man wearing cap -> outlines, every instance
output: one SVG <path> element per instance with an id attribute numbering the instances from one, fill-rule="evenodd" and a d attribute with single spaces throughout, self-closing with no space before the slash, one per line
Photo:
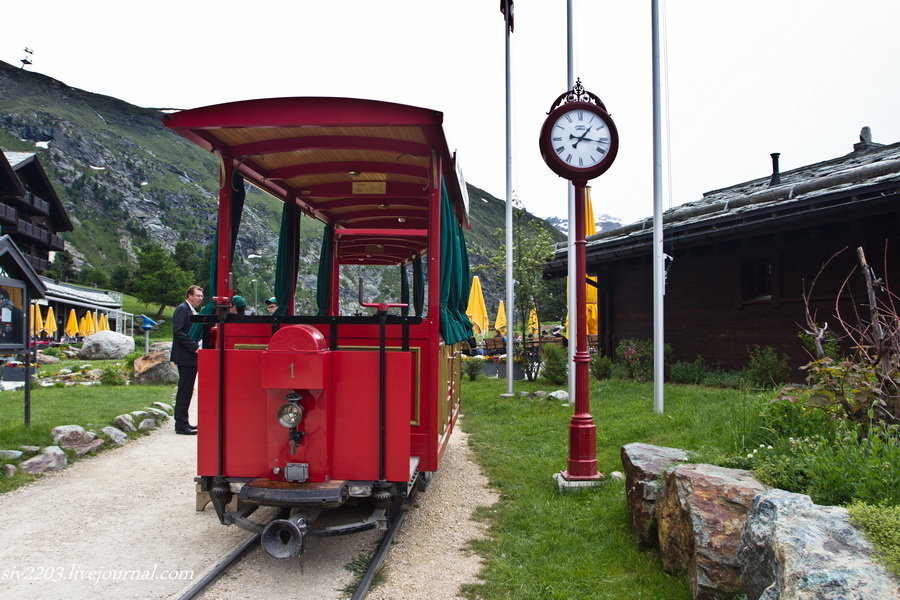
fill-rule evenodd
<path id="1" fill-rule="evenodd" d="M 265 301 L 267 311 L 269 315 L 274 315 L 278 308 L 277 302 L 275 297 L 271 297 Z"/>
<path id="2" fill-rule="evenodd" d="M 246 301 L 242 296 L 238 295 L 234 295 L 231 300 L 231 305 L 229 308 L 228 312 L 234 314 L 242 315 L 246 314 L 247 305 Z"/>

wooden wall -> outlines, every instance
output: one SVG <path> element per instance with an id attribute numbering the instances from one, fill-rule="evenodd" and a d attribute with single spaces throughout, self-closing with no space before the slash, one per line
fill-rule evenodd
<path id="1" fill-rule="evenodd" d="M 831 330 L 839 329 L 834 314 L 835 297 L 840 286 L 857 262 L 855 248 L 863 244 L 870 264 L 881 274 L 885 273 L 885 250 L 887 246 L 888 281 L 893 281 L 893 292 L 900 293 L 900 212 L 846 223 L 832 223 L 729 241 L 703 244 L 683 248 L 666 246 L 665 252 L 675 258 L 668 272 L 665 302 L 665 341 L 672 346 L 674 361 L 693 361 L 699 354 L 710 366 L 731 370 L 743 368 L 748 362 L 747 349 L 753 345 L 770 346 L 788 355 L 794 369 L 810 361 L 797 335 L 805 322 L 803 295 L 828 259 L 842 248 L 848 248 L 828 265 L 812 292 L 820 323 L 827 321 Z M 609 305 L 600 307 L 609 328 L 603 350 L 607 354 L 624 338 L 651 339 L 653 334 L 652 290 L 652 267 L 650 257 L 645 255 L 600 265 L 601 296 Z M 748 263 L 772 261 L 772 297 L 755 299 L 747 297 L 746 271 Z M 864 282 L 857 268 L 847 287 L 857 299 L 864 299 Z M 847 317 L 852 317 L 852 305 L 848 302 L 843 305 Z"/>

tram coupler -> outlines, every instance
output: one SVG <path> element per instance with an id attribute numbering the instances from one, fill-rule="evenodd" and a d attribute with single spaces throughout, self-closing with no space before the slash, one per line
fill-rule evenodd
<path id="1" fill-rule="evenodd" d="M 261 535 L 260 543 L 269 555 L 278 559 L 288 559 L 296 556 L 306 550 L 309 527 L 304 518 L 298 515 L 292 515 L 285 519 L 275 519 L 265 526 Z"/>
<path id="2" fill-rule="evenodd" d="M 209 491 L 209 496 L 220 522 L 224 525 L 230 525 L 232 521 L 227 511 L 227 506 L 232 497 L 229 483 L 221 476 L 217 476 L 213 478 L 213 483 Z"/>

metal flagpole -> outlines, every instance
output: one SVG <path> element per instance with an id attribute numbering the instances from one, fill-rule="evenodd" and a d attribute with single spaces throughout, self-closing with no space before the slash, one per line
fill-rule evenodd
<path id="1" fill-rule="evenodd" d="M 513 27 L 513 0 L 504 0 L 503 11 L 505 22 L 505 45 L 506 77 L 505 81 L 506 91 L 506 211 L 505 215 L 506 239 L 506 297 L 507 315 L 506 350 L 507 396 L 513 396 L 513 369 L 515 306 L 514 301 L 513 260 L 512 161 L 511 92 L 511 57 L 510 44 Z"/>
<path id="2" fill-rule="evenodd" d="M 568 212 L 569 218 L 567 242 L 567 274 L 567 306 L 568 324 L 566 330 L 566 335 L 569 341 L 567 348 L 569 370 L 568 386 L 569 402 L 574 404 L 576 393 L 576 383 L 574 358 L 576 350 L 575 337 L 573 333 L 577 331 L 576 279 L 577 279 L 574 248 L 576 234 L 574 221 L 575 209 L 575 188 L 571 181 L 567 181 L 568 197 Z M 574 86 L 573 13 L 573 0 L 567 0 L 567 89 L 571 90 Z"/>
<path id="3" fill-rule="evenodd" d="M 653 179 L 654 183 L 653 250 L 654 364 L 654 412 L 664 413 L 664 296 L 665 278 L 663 245 L 662 196 L 662 158 L 661 125 L 659 20 L 659 11 L 658 0 L 651 0 L 652 54 L 653 142 Z"/>

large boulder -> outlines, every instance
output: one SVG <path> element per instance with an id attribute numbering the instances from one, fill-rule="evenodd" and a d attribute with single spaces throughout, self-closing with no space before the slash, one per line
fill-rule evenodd
<path id="1" fill-rule="evenodd" d="M 150 344 L 149 351 L 151 353 L 158 351 L 164 352 L 167 356 L 171 353 L 172 343 L 171 341 L 158 341 Z"/>
<path id="2" fill-rule="evenodd" d="M 671 469 L 666 475 L 664 492 L 656 505 L 659 543 L 664 568 L 671 573 L 687 572 L 694 600 L 711 600 L 736 594 L 741 590 L 738 551 L 742 532 L 753 498 L 768 489 L 747 471 L 700 464 L 684 464 Z"/>
<path id="3" fill-rule="evenodd" d="M 753 502 L 742 536 L 739 552 L 742 567 L 741 580 L 749 600 L 859 600 L 900 598 L 900 585 L 873 557 L 874 547 L 850 523 L 847 511 L 843 507 L 815 505 L 808 496 L 775 489 L 757 496 Z"/>
<path id="4" fill-rule="evenodd" d="M 689 462 L 689 455 L 685 450 L 640 443 L 632 443 L 622 446 L 620 453 L 625 477 L 625 483 L 629 522 L 641 548 L 650 548 L 656 546 L 658 542 L 656 520 L 656 503 L 664 488 L 664 476 L 666 470 L 679 463 Z"/>
<path id="5" fill-rule="evenodd" d="M 62 361 L 57 357 L 45 354 L 41 352 L 37 352 L 35 358 L 37 363 L 42 365 L 51 364 L 56 364 Z"/>
<path id="6" fill-rule="evenodd" d="M 55 427 L 51 432 L 54 443 L 64 449 L 71 449 L 78 455 L 83 455 L 93 451 L 102 446 L 104 440 L 98 437 L 96 433 L 84 430 L 81 426 L 75 425 L 68 425 L 64 426 Z"/>
<path id="7" fill-rule="evenodd" d="M 20 467 L 24 473 L 34 474 L 64 469 L 67 465 L 67 457 L 61 448 L 57 446 L 50 446 L 43 449 L 42 453 L 26 460 L 21 463 Z"/>
<path id="8" fill-rule="evenodd" d="M 77 356 L 82 359 L 120 359 L 134 351 L 135 347 L 133 338 L 113 331 L 101 331 L 86 337 L 84 340 L 82 348 Z"/>
<path id="9" fill-rule="evenodd" d="M 134 432 L 137 430 L 135 426 L 133 417 L 129 414 L 123 414 L 116 417 L 113 422 L 116 427 L 124 432 Z"/>
<path id="10" fill-rule="evenodd" d="M 178 374 L 177 367 L 169 361 L 169 351 L 160 349 L 148 353 L 136 359 L 134 363 L 134 384 L 163 385 L 176 384 L 178 380 Z"/>

